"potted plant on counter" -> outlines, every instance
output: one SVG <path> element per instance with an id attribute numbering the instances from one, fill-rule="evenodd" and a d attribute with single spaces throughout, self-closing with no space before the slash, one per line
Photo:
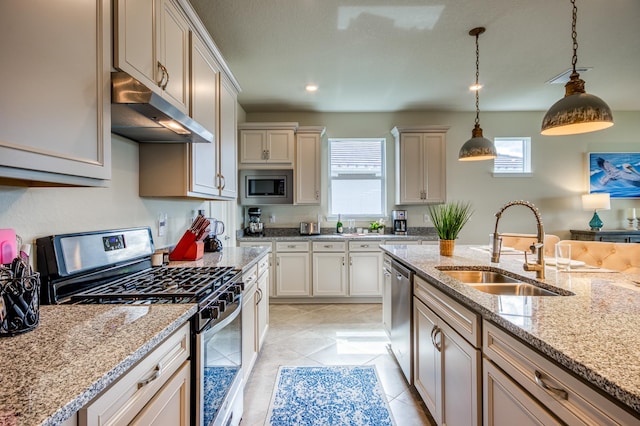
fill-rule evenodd
<path id="1" fill-rule="evenodd" d="M 430 217 L 438 235 L 440 246 L 440 254 L 444 256 L 453 256 L 454 245 L 459 233 L 473 213 L 470 203 L 456 202 L 450 202 L 445 204 L 431 205 L 428 208 Z"/>
<path id="2" fill-rule="evenodd" d="M 380 219 L 374 222 L 370 223 L 370 227 L 369 228 L 370 232 L 384 234 L 385 222 L 383 218 L 380 218 Z"/>

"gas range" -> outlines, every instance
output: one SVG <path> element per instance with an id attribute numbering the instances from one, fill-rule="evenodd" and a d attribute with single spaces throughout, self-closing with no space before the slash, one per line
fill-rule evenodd
<path id="1" fill-rule="evenodd" d="M 145 227 L 56 235 L 40 238 L 36 241 L 38 270 L 41 275 L 41 301 L 45 304 L 146 304 L 196 303 L 199 309 L 192 320 L 191 357 L 193 425 L 237 425 L 242 415 L 241 324 L 242 293 L 244 288 L 240 271 L 232 267 L 151 267 L 151 256 L 154 252 L 151 228 Z"/>

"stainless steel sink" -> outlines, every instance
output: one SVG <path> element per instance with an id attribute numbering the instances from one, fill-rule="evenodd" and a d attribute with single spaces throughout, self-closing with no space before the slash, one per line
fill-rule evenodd
<path id="1" fill-rule="evenodd" d="M 522 296 L 550 296 L 571 295 L 570 291 L 562 294 L 560 288 L 558 293 L 494 270 L 460 269 L 450 269 L 438 268 L 442 272 L 459 281 L 482 292 L 497 295 Z"/>

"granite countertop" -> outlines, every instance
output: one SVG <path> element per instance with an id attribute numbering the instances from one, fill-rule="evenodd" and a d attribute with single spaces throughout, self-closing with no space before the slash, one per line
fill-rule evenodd
<path id="1" fill-rule="evenodd" d="M 235 267 L 240 270 L 245 271 L 258 262 L 263 255 L 271 251 L 271 246 L 263 246 L 259 247 L 223 247 L 223 251 L 214 253 L 206 252 L 202 258 L 194 261 L 171 261 L 167 267 L 206 267 L 229 266 Z"/>
<path id="2" fill-rule="evenodd" d="M 383 250 L 404 263 L 437 287 L 480 314 L 484 318 L 497 324 L 631 409 L 640 416 L 640 305 L 640 275 L 614 272 L 558 272 L 554 267 L 546 266 L 544 284 L 560 288 L 575 294 L 571 296 L 537 297 L 512 297 L 507 304 L 501 297 L 476 290 L 452 278 L 438 270 L 435 266 L 493 266 L 524 277 L 535 280 L 535 272 L 523 271 L 523 255 L 502 254 L 499 264 L 490 263 L 490 253 L 470 246 L 456 246 L 452 257 L 440 257 L 438 246 L 389 245 L 381 246 Z"/>
<path id="3" fill-rule="evenodd" d="M 380 240 L 396 240 L 400 241 L 405 240 L 409 241 L 424 240 L 430 240 L 437 241 L 438 239 L 434 228 L 408 228 L 408 235 L 397 235 L 390 233 L 348 233 L 338 234 L 332 231 L 323 229 L 321 234 L 317 235 L 300 235 L 298 228 L 266 228 L 263 236 L 255 236 L 247 234 L 242 234 L 237 237 L 237 241 L 248 241 L 252 242 L 261 241 L 290 241 L 294 240 L 315 241 L 339 241 L 362 240 L 369 240 L 373 239 Z"/>
<path id="4" fill-rule="evenodd" d="M 41 306 L 40 311 L 40 323 L 34 330 L 12 337 L 3 337 L 0 343 L 0 425 L 57 425 L 70 417 L 190 318 L 198 310 L 195 304 L 167 305 L 61 305 Z"/>

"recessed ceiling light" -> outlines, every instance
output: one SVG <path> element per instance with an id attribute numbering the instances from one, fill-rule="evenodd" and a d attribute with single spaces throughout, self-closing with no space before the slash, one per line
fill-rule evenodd
<path id="1" fill-rule="evenodd" d="M 318 90 L 318 85 L 314 84 L 308 84 L 305 86 L 305 90 L 308 92 L 314 92 Z"/>

